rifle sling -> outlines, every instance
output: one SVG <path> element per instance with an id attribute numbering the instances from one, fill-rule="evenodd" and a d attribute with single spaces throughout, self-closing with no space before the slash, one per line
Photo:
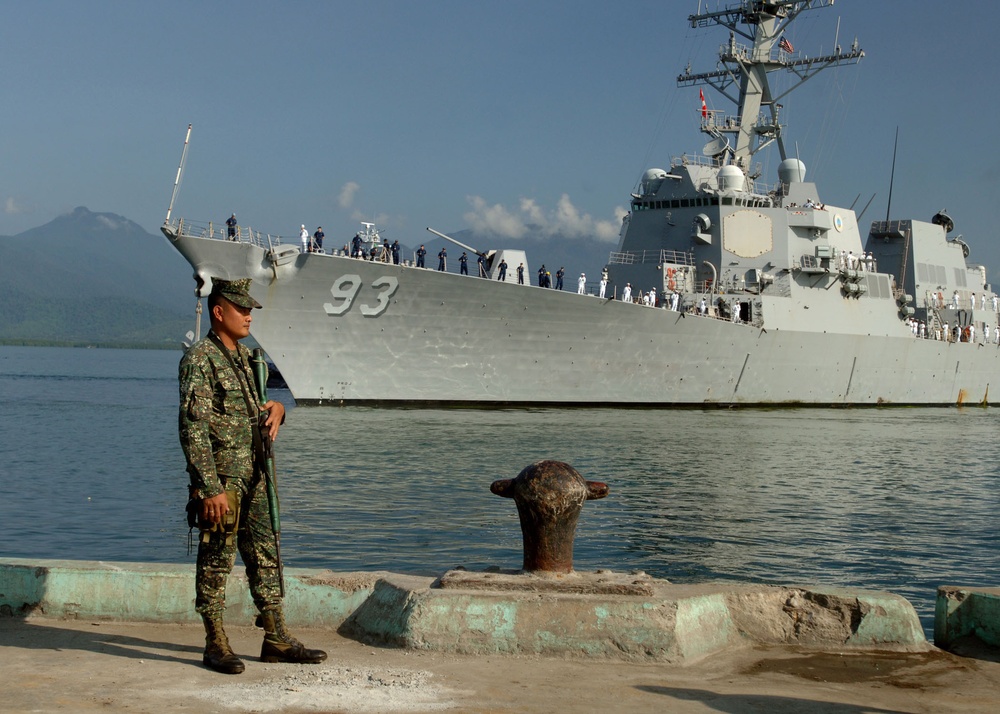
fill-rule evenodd
<path id="1" fill-rule="evenodd" d="M 239 378 L 240 370 L 236 363 L 230 350 L 225 347 L 221 340 L 213 331 L 209 331 L 208 337 L 227 359 L 234 372 L 246 402 L 251 429 L 254 452 L 258 466 L 255 470 L 255 477 L 266 468 L 266 455 L 262 437 L 260 432 L 259 415 L 259 407 L 255 407 L 254 403 L 249 393 L 247 383 L 250 377 L 244 369 L 243 374 L 243 380 Z"/>

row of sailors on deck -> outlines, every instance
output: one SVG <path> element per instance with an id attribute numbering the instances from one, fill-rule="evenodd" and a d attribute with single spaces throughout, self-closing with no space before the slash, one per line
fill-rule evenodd
<path id="1" fill-rule="evenodd" d="M 868 272 L 877 272 L 877 266 L 876 261 L 872 253 L 868 251 L 867 256 L 863 251 L 858 255 L 854 255 L 852 251 L 847 251 L 841 250 L 840 255 L 839 268 L 850 270 L 860 270 Z"/>
<path id="2" fill-rule="evenodd" d="M 961 297 L 959 293 L 956 289 L 948 306 L 952 309 L 959 309 L 967 305 L 970 309 L 975 310 L 977 301 L 975 293 L 970 293 L 966 303 Z M 946 307 L 944 297 L 942 291 L 930 293 L 932 305 L 942 309 Z M 991 305 L 994 312 L 997 312 L 1000 305 L 1000 300 L 995 293 L 990 298 Z M 981 293 L 979 302 L 981 310 L 987 310 L 987 297 L 986 293 Z"/>
<path id="3" fill-rule="evenodd" d="M 927 325 L 925 321 L 909 317 L 908 325 L 914 336 L 923 339 L 931 339 L 939 341 L 977 343 L 977 328 L 975 323 L 963 327 L 959 325 L 950 326 L 947 322 L 928 331 Z M 978 344 L 989 344 L 992 338 L 993 343 L 1000 346 L 1000 326 L 994 326 L 991 331 L 990 324 L 983 322 L 981 335 Z"/>
<path id="4" fill-rule="evenodd" d="M 662 301 L 658 302 L 656 289 L 654 288 L 647 292 L 640 292 L 637 296 L 633 296 L 631 284 L 627 283 L 622 293 L 622 300 L 651 307 L 661 307 L 676 312 L 680 312 L 682 308 L 680 303 L 681 295 L 677 292 L 671 292 L 668 296 L 664 295 Z M 738 324 L 743 323 L 741 302 L 738 297 L 733 297 L 727 307 L 724 297 L 719 297 L 717 308 L 719 316 L 728 308 L 731 322 Z M 709 304 L 706 298 L 702 297 L 696 305 L 687 308 L 689 312 L 693 312 L 701 316 L 709 316 Z"/>

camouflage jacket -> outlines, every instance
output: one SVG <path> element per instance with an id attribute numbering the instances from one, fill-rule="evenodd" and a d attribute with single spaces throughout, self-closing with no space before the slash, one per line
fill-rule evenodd
<path id="1" fill-rule="evenodd" d="M 186 351 L 179 365 L 179 434 L 192 486 L 201 498 L 210 498 L 224 491 L 218 475 L 249 480 L 254 476 L 254 451 L 250 418 L 257 419 L 260 412 L 250 366 L 250 350 L 239 342 L 233 356 L 237 366 L 244 374 L 237 376 L 227 358 L 209 338 L 199 341 Z M 241 379 L 246 384 L 255 412 L 250 416 L 240 383 Z"/>

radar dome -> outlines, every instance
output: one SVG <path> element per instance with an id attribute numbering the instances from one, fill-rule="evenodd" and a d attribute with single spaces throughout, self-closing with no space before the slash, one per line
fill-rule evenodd
<path id="1" fill-rule="evenodd" d="M 721 191 L 730 190 L 744 190 L 745 186 L 745 177 L 743 171 L 736 165 L 729 164 L 720 168 L 718 175 L 719 188 Z"/>
<path id="2" fill-rule="evenodd" d="M 804 181 L 806 170 L 805 164 L 797 158 L 789 158 L 784 160 L 779 164 L 778 171 L 779 181 L 784 184 L 799 183 Z"/>
<path id="3" fill-rule="evenodd" d="M 645 171 L 642 181 L 642 195 L 652 195 L 656 193 L 665 179 L 667 175 L 666 171 L 656 168 L 652 168 Z"/>

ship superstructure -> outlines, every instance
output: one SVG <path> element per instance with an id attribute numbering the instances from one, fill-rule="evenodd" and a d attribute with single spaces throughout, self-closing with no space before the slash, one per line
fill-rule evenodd
<path id="1" fill-rule="evenodd" d="M 795 51 L 783 34 L 800 13 L 832 5 L 832 0 L 743 1 L 724 10 L 690 16 L 691 26 L 728 28 L 716 71 L 680 74 L 677 86 L 712 89 L 735 104 L 733 113 L 709 109 L 702 99 L 701 130 L 709 137 L 702 153 L 672 159 L 668 169 L 647 169 L 632 197 L 617 249 L 611 253 L 600 294 L 580 295 L 516 281 L 516 266 L 528 259 L 519 251 L 476 251 L 488 280 L 394 262 L 385 250 L 358 257 L 310 252 L 247 229 L 233 242 L 208 228 L 168 219 L 162 231 L 195 268 L 201 290 L 213 277 L 252 277 L 254 295 L 265 307 L 254 315 L 252 333 L 276 363 L 297 401 L 307 403 L 667 406 L 790 404 L 813 405 L 942 404 L 989 401 L 989 385 L 1000 372 L 997 299 L 981 266 L 967 264 L 968 244 L 949 237 L 954 223 L 942 210 L 928 222 L 910 220 L 875 222 L 864 241 L 853 209 L 824 204 L 802 161 L 786 154 L 780 113 L 787 94 L 824 69 L 856 63 L 865 56 L 857 43 L 816 58 Z M 780 156 L 776 177 L 763 176 L 757 153 L 775 148 Z M 796 81 L 777 96 L 768 78 L 776 72 L 791 73 Z"/>

